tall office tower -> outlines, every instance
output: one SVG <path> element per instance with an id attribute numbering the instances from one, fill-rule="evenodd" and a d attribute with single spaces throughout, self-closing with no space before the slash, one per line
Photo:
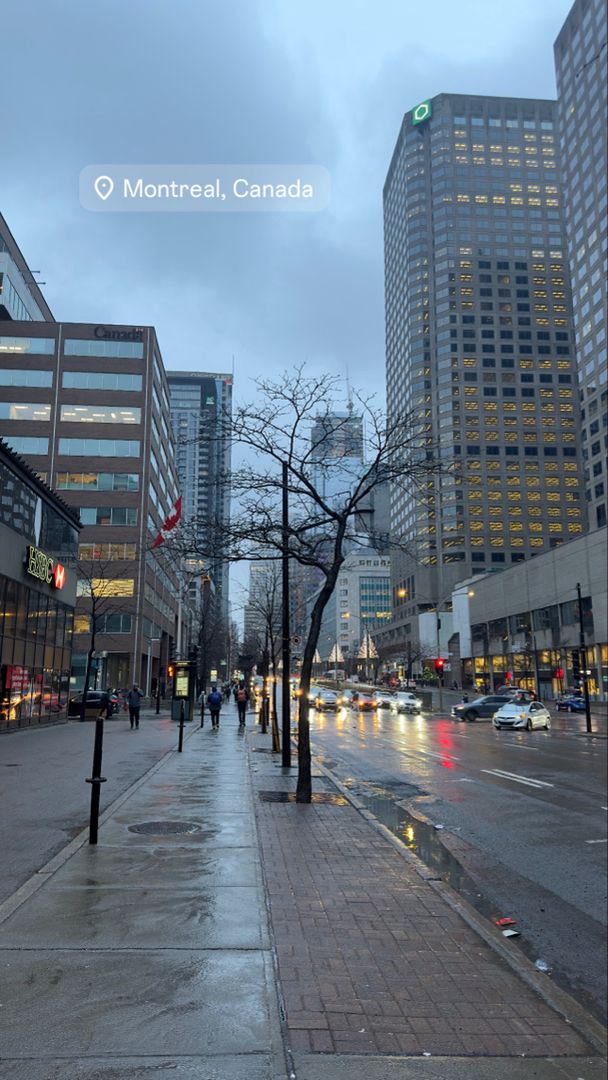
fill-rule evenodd
<path id="1" fill-rule="evenodd" d="M 183 494 L 183 514 L 185 522 L 196 521 L 201 533 L 220 532 L 230 521 L 230 494 L 232 375 L 227 373 L 211 373 L 180 371 L 169 371 L 167 375 L 170 394 L 171 418 L 176 444 L 178 476 Z M 227 628 L 229 613 L 229 565 L 219 558 L 211 560 L 207 568 L 212 579 L 221 616 Z M 192 590 L 197 587 L 193 581 Z"/>
<path id="2" fill-rule="evenodd" d="M 455 582 L 471 574 L 501 569 L 582 533 L 584 525 L 578 439 L 578 414 L 568 275 L 562 220 L 555 102 L 443 94 L 414 107 L 404 118 L 384 188 L 387 394 L 389 418 L 412 411 L 424 426 L 423 438 L 430 454 L 437 447 L 444 465 L 454 463 L 453 470 L 429 479 L 425 498 L 412 499 L 396 488 L 392 492 L 391 528 L 411 546 L 408 555 L 392 557 L 394 642 L 417 633 L 411 619 L 426 610 L 441 609 Z"/>
<path id="3" fill-rule="evenodd" d="M 91 591 L 101 599 L 95 650 L 102 662 L 99 679 L 104 686 L 125 686 L 135 679 L 147 690 L 154 678 L 164 680 L 167 660 L 174 640 L 178 592 L 172 567 L 163 558 L 163 548 L 152 550 L 152 542 L 172 509 L 179 492 L 170 424 L 168 387 L 154 328 L 28 321 L 0 322 L 0 434 L 70 506 L 76 508 L 83 526 L 78 551 L 80 565 L 79 600 L 75 616 L 72 686 L 82 685 L 91 628 Z"/>
<path id="4" fill-rule="evenodd" d="M 607 86 L 606 77 L 607 47 L 607 10 L 604 0 L 576 0 L 555 43 L 560 148 L 566 231 L 570 268 L 574 328 L 580 393 L 585 486 L 590 528 L 605 525 L 607 520 L 607 476 L 605 462 L 608 438 L 606 250 L 607 244 Z"/>
<path id="5" fill-rule="evenodd" d="M 0 213 L 0 322 L 11 320 L 53 321 L 53 316 L 27 263 L 12 234 L 4 217 Z"/>

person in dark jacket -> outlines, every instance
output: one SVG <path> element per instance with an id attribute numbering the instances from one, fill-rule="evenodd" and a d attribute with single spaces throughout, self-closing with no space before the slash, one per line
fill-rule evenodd
<path id="1" fill-rule="evenodd" d="M 223 699 L 222 697 L 222 693 L 218 690 L 217 685 L 213 684 L 210 692 L 207 698 L 207 705 L 210 712 L 212 724 L 212 730 L 219 730 L 220 713 Z"/>
<path id="2" fill-rule="evenodd" d="M 144 695 L 137 685 L 135 683 L 127 695 L 127 702 L 129 709 L 130 727 L 132 731 L 134 727 L 138 730 L 139 724 L 141 700 Z"/>

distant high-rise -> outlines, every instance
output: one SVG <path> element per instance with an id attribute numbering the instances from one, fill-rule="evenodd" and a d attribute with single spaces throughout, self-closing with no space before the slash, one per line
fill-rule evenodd
<path id="1" fill-rule="evenodd" d="M 323 498 L 340 501 L 348 495 L 361 473 L 364 449 L 363 444 L 363 418 L 350 408 L 346 411 L 336 411 L 320 415 L 316 417 L 311 430 L 312 459 L 314 464 L 314 481 L 318 492 Z"/>
<path id="2" fill-rule="evenodd" d="M 231 439 L 230 422 L 232 395 L 232 376 L 228 373 L 173 371 L 167 373 L 170 395 L 171 419 L 176 442 L 176 457 L 178 473 L 183 499 L 183 522 L 195 521 L 202 532 L 212 530 L 216 532 L 227 526 L 230 518 L 230 483 Z M 227 625 L 229 613 L 229 566 L 218 557 L 210 561 L 208 569 L 213 582 L 220 611 Z"/>
<path id="3" fill-rule="evenodd" d="M 392 495 L 391 528 L 409 543 L 411 554 L 392 557 L 394 641 L 415 634 L 411 619 L 425 610 L 441 607 L 456 582 L 470 575 L 504 568 L 579 534 L 584 529 L 578 437 L 578 416 L 569 288 L 561 206 L 555 101 L 442 94 L 417 106 L 405 115 L 384 188 L 386 303 L 387 399 L 389 418 L 412 412 L 423 422 L 426 447 L 457 467 L 429 481 L 426 497 L 413 500 L 396 488 Z"/>
<path id="4" fill-rule="evenodd" d="M 607 84 L 606 79 L 607 45 L 607 10 L 604 0 L 576 0 L 555 43 L 561 164 L 565 209 L 565 219 L 572 290 L 573 316 L 580 391 L 584 472 L 590 528 L 607 524 L 606 453 L 608 445 L 607 327 L 606 278 L 607 214 Z"/>

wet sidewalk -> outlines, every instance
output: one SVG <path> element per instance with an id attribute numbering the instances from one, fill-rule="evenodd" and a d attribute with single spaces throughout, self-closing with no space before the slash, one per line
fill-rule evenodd
<path id="1" fill-rule="evenodd" d="M 260 871 L 245 742 L 230 718 L 217 735 L 209 729 L 188 729 L 183 754 L 171 753 L 151 770 L 101 826 L 97 848 L 84 844 L 9 916 L 0 927 L 0 1076 L 5 1080 L 113 1080 L 153 1077 L 157 1080 L 263 1080 L 286 1076 L 265 902 Z"/>
<path id="2" fill-rule="evenodd" d="M 506 944 L 499 934 L 496 949 L 463 917 L 457 900 L 449 904 L 444 886 L 419 863 L 418 871 L 390 839 L 338 791 L 321 771 L 312 782 L 318 801 L 304 807 L 293 802 L 296 769 L 288 776 L 261 745 L 261 735 L 249 738 L 265 874 L 288 1034 L 298 1080 L 405 1078 L 496 1080 L 503 1077 L 587 1080 L 604 1075 L 604 1066 L 587 1039 L 523 980 L 530 965 L 522 955 L 519 974 L 499 954 Z"/>
<path id="3" fill-rule="evenodd" d="M 606 1071 L 588 1038 L 554 1009 L 506 963 L 423 869 L 421 873 L 320 771 L 314 778 L 315 802 L 305 807 L 288 800 L 296 785 L 296 764 L 287 776 L 250 715 L 246 737 L 239 734 L 233 705 L 224 710 L 220 732 L 188 726 L 182 755 L 171 751 L 118 799 L 102 820 L 97 848 L 75 841 L 45 868 L 0 913 L 0 1080 L 295 1080 L 599 1080 Z"/>

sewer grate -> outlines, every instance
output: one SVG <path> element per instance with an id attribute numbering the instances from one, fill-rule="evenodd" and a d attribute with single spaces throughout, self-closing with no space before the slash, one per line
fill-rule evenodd
<path id="1" fill-rule="evenodd" d="M 311 798 L 312 804 L 321 804 L 337 806 L 344 806 L 349 805 L 348 800 L 343 796 L 339 794 L 327 792 L 313 792 Z M 265 802 L 288 803 L 296 803 L 296 796 L 295 792 L 278 791 L 260 791 L 258 794 L 261 801 Z"/>
<path id="2" fill-rule="evenodd" d="M 154 835 L 187 834 L 195 833 L 201 831 L 201 826 L 193 822 L 175 821 L 152 821 L 137 824 L 128 827 L 129 831 L 139 834 Z"/>

